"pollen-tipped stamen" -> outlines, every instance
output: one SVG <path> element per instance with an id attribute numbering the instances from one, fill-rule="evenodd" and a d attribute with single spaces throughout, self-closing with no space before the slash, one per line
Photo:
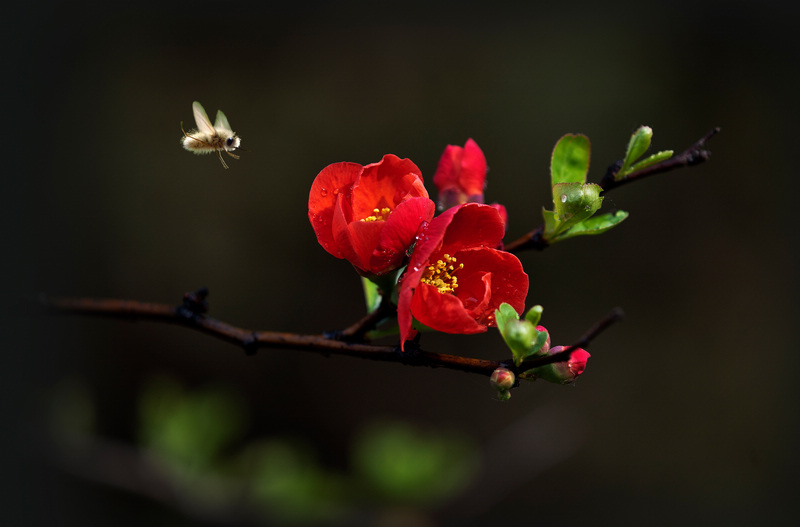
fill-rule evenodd
<path id="1" fill-rule="evenodd" d="M 381 209 L 377 208 L 373 209 L 373 215 L 367 217 L 360 220 L 365 222 L 384 221 L 388 218 L 392 211 L 389 207 L 385 207 Z"/>

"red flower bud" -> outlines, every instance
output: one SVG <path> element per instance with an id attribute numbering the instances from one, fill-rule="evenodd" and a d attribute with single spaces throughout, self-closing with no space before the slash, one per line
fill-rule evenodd
<path id="1" fill-rule="evenodd" d="M 547 333 L 547 338 L 544 344 L 537 354 L 538 355 L 544 355 L 549 354 L 550 347 L 551 345 L 551 341 L 549 333 L 544 326 L 539 325 L 535 328 L 540 332 L 543 332 Z"/>
<path id="2" fill-rule="evenodd" d="M 568 360 L 549 364 L 530 370 L 535 376 L 551 382 L 562 384 L 568 384 L 574 381 L 585 369 L 590 354 L 581 348 L 576 348 L 571 352 Z M 549 350 L 548 355 L 553 355 L 561 352 L 568 347 L 563 346 L 556 346 Z"/>
<path id="3" fill-rule="evenodd" d="M 516 380 L 513 372 L 503 367 L 495 369 L 490 378 L 490 382 L 494 388 L 500 391 L 509 391 L 514 385 Z"/>
<path id="4" fill-rule="evenodd" d="M 484 203 L 483 195 L 487 170 L 485 156 L 475 141 L 469 138 L 464 147 L 448 145 L 441 157 L 433 180 L 439 192 L 439 209 L 446 209 L 469 202 Z"/>

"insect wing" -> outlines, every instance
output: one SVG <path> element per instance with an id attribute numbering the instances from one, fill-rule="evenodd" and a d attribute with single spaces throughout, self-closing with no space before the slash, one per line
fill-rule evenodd
<path id="1" fill-rule="evenodd" d="M 215 129 L 223 129 L 229 132 L 233 132 L 232 131 L 231 127 L 224 113 L 220 110 L 218 110 L 214 126 Z"/>
<path id="2" fill-rule="evenodd" d="M 194 115 L 198 130 L 202 134 L 208 134 L 212 136 L 216 135 L 215 131 L 203 107 L 199 102 L 195 101 L 192 106 Z"/>

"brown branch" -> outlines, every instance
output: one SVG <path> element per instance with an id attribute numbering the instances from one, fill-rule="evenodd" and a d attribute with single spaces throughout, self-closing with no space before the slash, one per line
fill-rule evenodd
<path id="1" fill-rule="evenodd" d="M 614 179 L 621 166 L 621 161 L 610 166 L 599 184 L 605 193 L 625 184 L 640 180 L 646 177 L 680 168 L 696 165 L 708 160 L 711 154 L 705 147 L 706 142 L 721 130 L 717 126 L 680 154 L 671 158 L 629 174 L 618 180 Z M 542 250 L 548 247 L 550 243 L 543 237 L 544 223 L 523 236 L 505 245 L 505 250 L 509 252 L 514 253 L 529 249 Z"/>
<path id="2" fill-rule="evenodd" d="M 524 370 L 514 367 L 512 359 L 497 361 L 471 358 L 425 351 L 414 343 L 407 344 L 405 353 L 396 346 L 376 345 L 345 341 L 323 335 L 305 335 L 240 328 L 204 315 L 206 290 L 202 289 L 197 292 L 185 295 L 183 305 L 176 306 L 127 300 L 80 298 L 40 298 L 40 303 L 49 314 L 73 314 L 117 318 L 130 321 L 144 320 L 179 325 L 202 332 L 243 348 L 247 354 L 254 354 L 259 348 L 278 348 L 321 353 L 326 356 L 339 355 L 418 366 L 437 367 L 489 376 L 497 367 L 505 367 L 518 372 Z M 606 318 L 572 347 L 585 347 L 588 342 L 614 321 Z M 528 368 L 569 358 L 568 354 L 560 354 L 522 364 Z"/>

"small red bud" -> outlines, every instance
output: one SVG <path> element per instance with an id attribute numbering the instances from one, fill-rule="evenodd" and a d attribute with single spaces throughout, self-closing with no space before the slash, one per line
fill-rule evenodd
<path id="1" fill-rule="evenodd" d="M 516 382 L 514 373 L 503 367 L 495 369 L 490 378 L 490 382 L 495 389 L 502 392 L 510 390 Z"/>
<path id="2" fill-rule="evenodd" d="M 551 341 L 549 333 L 544 326 L 539 325 L 535 328 L 540 332 L 544 332 L 548 334 L 545 343 L 537 354 L 538 355 L 543 355 L 548 354 L 551 345 Z"/>
<path id="3" fill-rule="evenodd" d="M 562 384 L 568 384 L 574 381 L 585 369 L 590 354 L 581 348 L 576 348 L 571 352 L 568 360 L 549 364 L 530 370 L 535 376 L 551 382 Z M 556 346 L 549 350 L 548 355 L 553 355 L 562 351 L 567 348 L 564 346 Z"/>

